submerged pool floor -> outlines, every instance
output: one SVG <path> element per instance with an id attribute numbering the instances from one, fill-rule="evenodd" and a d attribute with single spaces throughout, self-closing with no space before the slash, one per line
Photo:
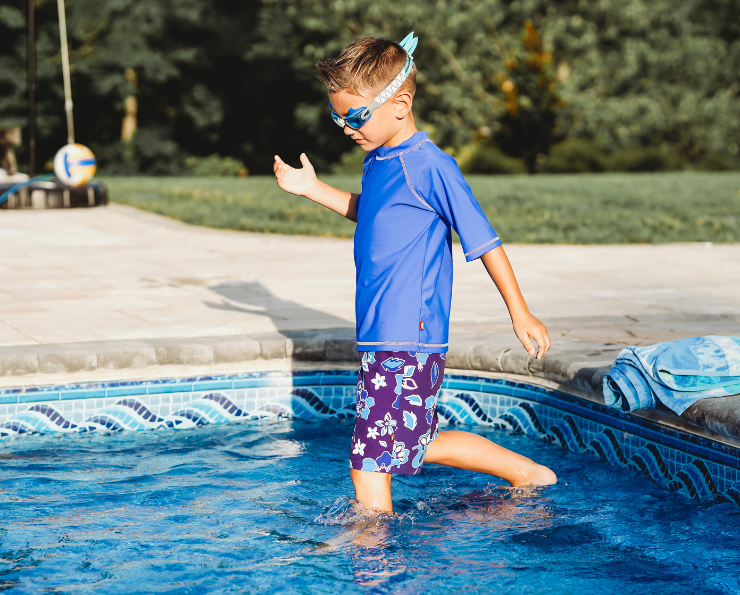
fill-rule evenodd
<path id="1" fill-rule="evenodd" d="M 178 432 L 163 430 L 106 434 L 32 436 L 0 450 L 0 589 L 29 594 L 45 590 L 72 593 L 389 593 L 472 592 L 584 594 L 594 592 L 619 594 L 740 593 L 740 511 L 734 503 L 713 504 L 669 492 L 641 474 L 511 432 L 477 426 L 471 429 L 556 470 L 560 483 L 533 493 L 515 493 L 493 477 L 428 464 L 419 476 L 394 477 L 394 501 L 399 517 L 364 522 L 352 508 L 347 459 L 353 421 L 271 420 L 209 426 Z"/>

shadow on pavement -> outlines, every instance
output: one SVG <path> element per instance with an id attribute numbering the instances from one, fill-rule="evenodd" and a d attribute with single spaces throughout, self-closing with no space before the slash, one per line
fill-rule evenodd
<path id="1" fill-rule="evenodd" d="M 275 334 L 292 340 L 293 348 L 292 359 L 310 360 L 359 361 L 359 354 L 356 350 L 354 322 L 326 312 L 313 309 L 293 301 L 279 298 L 273 294 L 258 281 L 247 282 L 227 281 L 207 288 L 223 298 L 220 303 L 216 302 L 204 301 L 205 305 L 211 308 L 267 317 L 271 319 L 276 329 Z"/>
<path id="2" fill-rule="evenodd" d="M 219 303 L 204 301 L 205 305 L 211 308 L 241 312 L 272 318 L 277 328 L 281 322 L 292 320 L 300 321 L 317 320 L 319 328 L 335 327 L 354 328 L 353 322 L 326 312 L 313 309 L 291 300 L 286 300 L 275 296 L 258 281 L 245 282 L 237 281 L 227 281 L 207 288 L 225 298 Z M 235 302 L 244 306 L 234 305 Z"/>

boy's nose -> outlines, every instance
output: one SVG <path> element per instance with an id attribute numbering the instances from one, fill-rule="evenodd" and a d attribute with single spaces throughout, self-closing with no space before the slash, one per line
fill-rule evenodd
<path id="1" fill-rule="evenodd" d="M 344 133 L 347 135 L 351 136 L 355 131 L 355 130 L 346 125 L 344 127 Z"/>

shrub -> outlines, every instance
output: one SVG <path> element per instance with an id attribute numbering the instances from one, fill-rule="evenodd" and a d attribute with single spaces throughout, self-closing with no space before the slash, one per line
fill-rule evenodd
<path id="1" fill-rule="evenodd" d="M 740 164 L 737 159 L 727 155 L 715 152 L 707 152 L 699 163 L 697 169 L 708 171 L 727 171 L 740 169 Z"/>
<path id="2" fill-rule="evenodd" d="M 617 150 L 606 159 L 608 170 L 616 172 L 643 172 L 674 171 L 684 169 L 687 161 L 675 154 L 656 147 L 645 147 L 641 148 L 629 148 Z"/>
<path id="3" fill-rule="evenodd" d="M 552 147 L 549 154 L 540 167 L 541 171 L 547 173 L 568 173 L 601 172 L 607 170 L 605 156 L 594 142 L 586 139 L 572 138 L 557 144 Z"/>
<path id="4" fill-rule="evenodd" d="M 337 163 L 332 164 L 330 167 L 330 173 L 337 175 L 341 175 L 362 174 L 363 170 L 363 162 L 368 153 L 358 146 L 342 155 Z"/>
<path id="5" fill-rule="evenodd" d="M 522 160 L 510 157 L 506 155 L 496 147 L 486 146 L 476 143 L 471 143 L 463 147 L 454 153 L 461 170 L 465 174 L 519 174 L 527 172 L 526 166 Z"/>
<path id="6" fill-rule="evenodd" d="M 190 174 L 194 176 L 205 177 L 244 176 L 248 176 L 248 170 L 242 161 L 234 157 L 228 156 L 222 157 L 218 154 L 214 154 L 204 157 L 200 157 L 192 156 L 185 159 L 185 165 Z"/>

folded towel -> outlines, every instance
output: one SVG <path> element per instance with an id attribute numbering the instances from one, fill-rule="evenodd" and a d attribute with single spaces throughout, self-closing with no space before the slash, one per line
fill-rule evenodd
<path id="1" fill-rule="evenodd" d="M 679 415 L 699 399 L 740 394 L 740 337 L 704 336 L 665 342 L 645 347 L 626 347 L 619 354 L 611 370 L 603 379 L 603 394 L 607 405 L 627 411 L 656 406 L 656 399 Z"/>

